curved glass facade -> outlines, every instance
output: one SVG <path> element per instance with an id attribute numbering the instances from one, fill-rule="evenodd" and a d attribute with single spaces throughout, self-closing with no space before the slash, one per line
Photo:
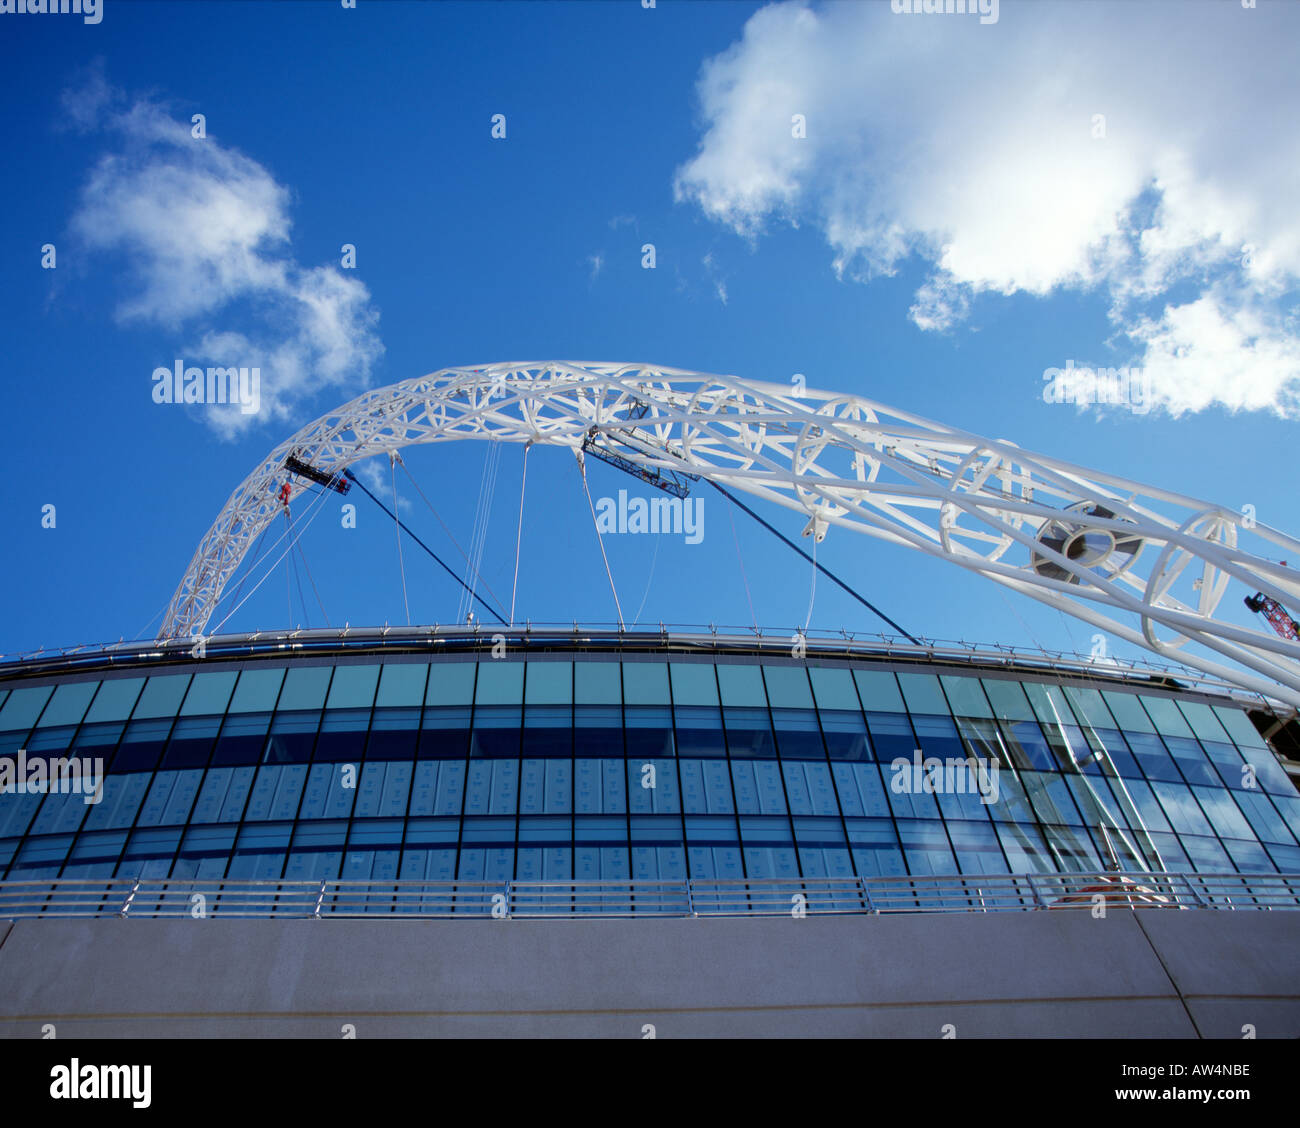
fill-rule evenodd
<path id="1" fill-rule="evenodd" d="M 146 676 L 69 674 L 0 684 L 0 877 L 9 880 L 101 877 L 394 880 L 558 880 L 817 877 L 1141 869 L 1212 872 L 1300 872 L 1300 796 L 1243 711 L 1225 699 L 1061 678 L 1017 677 L 975 666 L 963 670 L 811 658 L 805 662 L 633 653 L 619 655 L 552 652 L 520 662 L 486 657 L 201 660 Z"/>

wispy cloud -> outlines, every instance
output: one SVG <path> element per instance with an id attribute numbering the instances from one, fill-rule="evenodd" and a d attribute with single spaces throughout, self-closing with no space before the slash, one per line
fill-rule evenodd
<path id="1" fill-rule="evenodd" d="M 832 249 L 831 266 L 840 276 L 861 281 L 892 273 L 914 254 L 931 265 L 911 307 L 911 319 L 925 331 L 951 331 L 969 319 L 976 296 L 1098 291 L 1107 296 L 1116 339 L 1149 374 L 1154 404 L 1175 415 L 1214 406 L 1300 416 L 1300 349 L 1295 338 L 1300 261 L 1300 88 L 1294 81 L 1294 44 L 1300 37 L 1300 6 L 1205 3 L 1044 5 L 1003 0 L 998 24 L 984 27 L 977 18 L 898 15 L 885 4 L 845 4 L 816 9 L 801 1 L 769 5 L 751 16 L 738 43 L 705 64 L 698 88 L 705 127 L 698 153 L 677 170 L 675 194 L 752 241 L 774 223 L 814 222 Z M 806 137 L 795 137 L 794 114 L 805 115 Z"/>
<path id="2" fill-rule="evenodd" d="M 355 465 L 353 469 L 357 477 L 371 492 L 391 506 L 393 495 L 393 473 L 383 458 L 373 457 Z M 397 508 L 401 512 L 408 512 L 411 508 L 411 503 L 401 492 L 400 483 Z"/>
<path id="3" fill-rule="evenodd" d="M 223 437 L 231 437 L 258 420 L 296 420 L 305 401 L 324 390 L 353 391 L 365 386 L 383 348 L 376 331 L 378 317 L 365 284 L 334 266 L 303 266 L 292 256 L 288 192 L 265 167 L 212 136 L 193 138 L 190 124 L 173 117 L 163 105 L 144 99 L 129 101 L 94 72 L 83 87 L 65 95 L 65 105 L 77 127 L 112 146 L 95 163 L 82 190 L 70 227 L 89 250 L 119 254 L 126 281 L 115 314 L 122 322 L 153 324 L 185 335 L 176 345 L 189 362 L 261 367 L 261 411 L 256 415 L 210 409 L 202 415 Z"/>
<path id="4" fill-rule="evenodd" d="M 605 264 L 605 259 L 603 251 L 587 256 L 586 261 L 589 268 L 589 281 L 594 281 L 597 276 L 601 273 Z"/>

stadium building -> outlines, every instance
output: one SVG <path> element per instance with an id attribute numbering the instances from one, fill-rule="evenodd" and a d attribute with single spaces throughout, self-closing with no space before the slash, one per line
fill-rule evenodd
<path id="1" fill-rule="evenodd" d="M 642 1037 L 688 1034 L 1047 1035 L 1297 1036 L 1300 994 L 1286 951 L 1299 929 L 1300 876 L 1300 794 L 1261 730 L 1285 735 L 1292 689 L 1287 639 L 1225 626 L 1173 599 L 1169 553 L 1160 557 L 1141 612 L 1249 666 L 1233 678 L 1215 660 L 1171 667 L 848 635 L 486 625 L 206 635 L 207 619 L 251 538 L 303 482 L 344 490 L 346 468 L 400 428 L 366 428 L 344 409 L 283 444 L 235 495 L 197 553 L 155 642 L 33 656 L 0 669 L 0 1034 L 31 1035 L 45 1023 L 97 1035 L 416 1034 L 561 1034 Z M 1211 523 L 1148 527 L 1106 487 L 1072 478 L 1069 515 L 1025 487 L 1031 456 L 1015 451 L 1016 501 L 1002 470 L 943 438 L 949 500 L 968 482 L 963 515 L 1034 528 L 1022 575 L 1056 599 L 1137 576 L 1136 558 L 1165 544 L 1190 555 L 1188 528 L 1203 534 L 1206 582 L 1245 556 Z M 621 387 L 620 412 L 546 413 L 547 406 L 594 388 L 593 370 L 556 366 L 525 377 L 474 370 L 415 382 L 426 417 L 450 435 L 506 417 L 532 442 L 544 435 L 662 481 L 702 477 L 699 428 L 684 447 L 650 423 L 670 417 L 642 371 L 600 374 L 600 395 Z M 818 424 L 778 427 L 755 394 L 744 403 L 801 471 L 787 483 L 815 538 L 880 498 L 878 469 L 912 440 L 911 466 L 940 467 L 915 438 L 876 438 L 879 417 L 839 398 Z M 841 474 L 809 499 L 807 468 L 837 427 L 879 458 L 856 461 L 859 497 Z M 930 504 L 937 551 L 960 556 L 941 506 Z M 386 388 L 362 398 L 368 415 L 410 411 Z M 758 494 L 752 460 L 716 477 Z M 1293 581 L 1265 569 L 1259 588 L 1291 601 Z M 997 513 L 969 501 L 1002 475 Z M 699 419 L 701 391 L 683 413 Z"/>

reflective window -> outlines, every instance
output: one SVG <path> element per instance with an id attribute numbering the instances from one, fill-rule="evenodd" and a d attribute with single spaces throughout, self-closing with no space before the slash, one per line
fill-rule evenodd
<path id="1" fill-rule="evenodd" d="M 222 671 L 195 674 L 191 682 L 179 714 L 185 717 L 220 714 L 224 712 L 231 698 L 238 675 L 235 671 Z"/>
<path id="2" fill-rule="evenodd" d="M 672 696 L 675 706 L 716 706 L 720 703 L 714 665 L 705 663 L 670 663 Z"/>
<path id="3" fill-rule="evenodd" d="M 321 709 L 324 705 L 331 675 L 331 667 L 292 667 L 287 671 L 276 707 L 281 711 Z"/>
<path id="4" fill-rule="evenodd" d="M 905 711 L 902 697 L 895 677 L 892 673 L 885 671 L 854 669 L 854 675 L 863 709 L 869 711 L 901 713 Z"/>
<path id="5" fill-rule="evenodd" d="M 572 699 L 572 662 L 544 662 L 532 661 L 527 664 L 525 700 L 527 704 L 568 706 Z"/>
<path id="6" fill-rule="evenodd" d="M 908 710 L 914 714 L 948 714 L 948 705 L 943 693 L 938 677 L 930 674 L 900 672 L 897 676 Z"/>
<path id="7" fill-rule="evenodd" d="M 54 691 L 37 723 L 37 728 L 44 728 L 53 726 L 76 725 L 80 723 L 98 686 L 96 682 L 63 684 Z M 0 727 L 6 727 L 2 720 L 0 716 Z"/>
<path id="8" fill-rule="evenodd" d="M 953 713 L 957 716 L 980 718 L 991 718 L 993 714 L 979 679 L 965 676 L 941 675 L 940 681 L 945 691 Z"/>
<path id="9" fill-rule="evenodd" d="M 107 679 L 102 683 L 85 717 L 86 723 L 94 723 L 124 720 L 129 717 L 144 684 L 144 678 Z M 6 711 L 24 691 L 16 689 L 6 705 Z M 0 728 L 7 727 L 5 716 L 0 716 Z"/>
<path id="10" fill-rule="evenodd" d="M 189 684 L 191 678 L 190 674 L 178 675 L 156 676 L 149 678 L 132 714 L 133 718 L 168 718 L 176 716 Z"/>
<path id="11" fill-rule="evenodd" d="M 725 664 L 719 664 L 717 668 L 721 699 L 723 706 L 754 707 L 766 708 L 767 702 L 760 668 L 756 666 Z"/>
<path id="12" fill-rule="evenodd" d="M 375 704 L 378 709 L 405 707 L 417 707 L 423 702 L 429 670 L 427 664 L 407 663 L 400 664 L 390 663 L 382 667 Z"/>
<path id="13" fill-rule="evenodd" d="M 789 666 L 764 666 L 763 671 L 767 689 L 769 704 L 774 709 L 812 709 L 813 703 L 807 672 L 803 667 Z"/>
<path id="14" fill-rule="evenodd" d="M 374 703 L 380 669 L 379 665 L 347 665 L 335 667 L 325 704 L 327 709 L 369 709 Z M 280 708 L 306 708 L 314 706 L 293 704 L 286 705 L 282 702 Z M 287 682 L 283 697 L 289 693 L 290 686 Z"/>
<path id="15" fill-rule="evenodd" d="M 448 661 L 430 664 L 425 702 L 427 706 L 447 707 L 452 706 L 469 706 L 473 701 L 476 667 L 474 663 Z"/>
<path id="16" fill-rule="evenodd" d="M 285 676 L 285 669 L 245 669 L 240 674 L 229 707 L 230 713 L 251 713 L 268 712 L 275 707 Z"/>

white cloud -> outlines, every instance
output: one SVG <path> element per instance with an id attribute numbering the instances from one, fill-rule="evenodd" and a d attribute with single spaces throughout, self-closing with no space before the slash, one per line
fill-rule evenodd
<path id="1" fill-rule="evenodd" d="M 391 468 L 385 466 L 382 458 L 372 458 L 357 464 L 353 469 L 358 479 L 373 493 L 391 507 L 393 494 L 393 474 Z M 411 508 L 411 502 L 399 493 L 397 508 L 400 512 L 408 512 Z"/>
<path id="2" fill-rule="evenodd" d="M 83 91 L 65 98 L 79 127 L 109 136 L 116 147 L 97 161 L 82 191 L 71 229 L 90 250 L 121 254 L 128 281 L 115 312 L 121 321 L 152 324 L 187 334 L 178 346 L 187 362 L 261 367 L 261 410 L 257 415 L 209 409 L 202 418 L 228 438 L 258 420 L 294 420 L 306 400 L 324 389 L 355 390 L 366 385 L 370 370 L 384 350 L 375 330 L 378 318 L 365 285 L 333 266 L 303 267 L 290 252 L 289 192 L 263 166 L 213 138 L 195 139 L 189 126 L 148 100 L 129 105 L 94 72 Z"/>
<path id="3" fill-rule="evenodd" d="M 1288 318 L 1300 272 L 1300 85 L 1294 81 L 1294 45 L 1300 38 L 1300 5 L 1260 6 L 1206 2 L 1047 5 L 1003 0 L 997 24 L 981 25 L 976 15 L 895 15 L 887 4 L 839 4 L 815 9 L 800 0 L 763 7 L 748 20 L 739 42 L 704 65 L 698 89 L 704 126 L 699 152 L 676 172 L 675 194 L 752 241 L 774 223 L 813 222 L 830 244 L 833 269 L 860 282 L 893 273 L 903 259 L 917 254 L 932 270 L 916 294 L 910 317 L 921 329 L 947 331 L 968 317 L 974 295 L 1100 289 L 1109 296 L 1114 323 L 1150 373 L 1154 402 L 1175 413 L 1212 406 L 1296 413 L 1300 372 Z M 806 116 L 807 139 L 793 137 L 792 115 Z"/>

